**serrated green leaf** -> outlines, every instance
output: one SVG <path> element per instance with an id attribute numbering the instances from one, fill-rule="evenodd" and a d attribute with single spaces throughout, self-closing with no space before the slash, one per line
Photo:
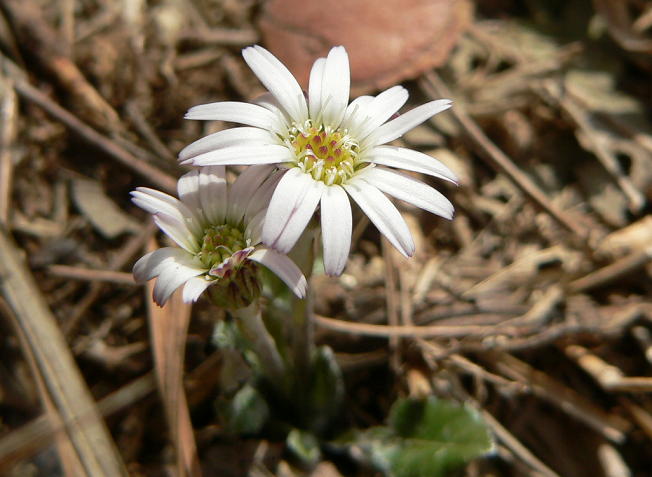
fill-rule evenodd
<path id="1" fill-rule="evenodd" d="M 430 397 L 424 400 L 403 399 L 396 402 L 390 412 L 387 427 L 372 428 L 357 435 L 356 443 L 363 451 L 372 465 L 391 477 L 444 477 L 473 459 L 486 454 L 493 449 L 493 441 L 479 414 L 474 409 L 451 402 Z"/>

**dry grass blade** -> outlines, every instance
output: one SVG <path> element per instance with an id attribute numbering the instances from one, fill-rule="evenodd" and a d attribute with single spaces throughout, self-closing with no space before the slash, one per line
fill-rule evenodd
<path id="1" fill-rule="evenodd" d="M 45 415 L 35 419 L 0 439 L 0 474 L 7 472 L 15 462 L 33 455 L 49 443 L 57 433 L 63 430 L 63 424 L 55 428 Z M 107 396 L 98 402 L 98 407 L 102 415 L 110 415 L 135 403 L 155 390 L 154 376 L 152 372 L 140 377 Z"/>
<path id="2" fill-rule="evenodd" d="M 114 477 L 128 474 L 88 389 L 85 384 L 71 354 L 62 334 L 28 270 L 19 259 L 19 251 L 3 230 L 0 234 L 0 275 L 3 279 L 2 284 L 2 292 L 17 318 L 16 325 L 20 333 L 24 335 L 44 382 L 44 386 L 58 412 L 61 416 L 66 433 L 84 470 L 84 475 L 96 477 Z"/>
<path id="3" fill-rule="evenodd" d="M 16 135 L 17 119 L 17 100 L 12 81 L 5 78 L 0 74 L 0 221 L 5 225 L 9 217 L 9 213 L 11 194 L 11 183 L 13 172 L 13 164 L 11 154 L 11 148 Z"/>
<path id="4" fill-rule="evenodd" d="M 190 476 L 200 476 L 201 472 L 185 392 L 183 388 L 184 355 L 188 324 L 190 319 L 191 311 L 191 306 L 183 303 L 180 290 L 177 290 L 164 307 L 157 307 L 150 298 L 148 302 L 148 311 L 158 385 L 163 399 L 171 435 L 177 454 L 177 475 L 181 477 Z M 148 297 L 152 294 L 154 281 L 149 281 L 147 288 Z"/>

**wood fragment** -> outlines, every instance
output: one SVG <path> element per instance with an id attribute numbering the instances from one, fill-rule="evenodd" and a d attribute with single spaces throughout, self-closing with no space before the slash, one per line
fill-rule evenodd
<path id="1" fill-rule="evenodd" d="M 61 39 L 55 30 L 44 19 L 41 8 L 34 2 L 28 2 L 20 0 L 5 0 L 0 5 L 4 12 L 11 20 L 21 46 L 28 49 L 41 65 L 52 73 L 59 83 L 79 104 L 84 114 L 95 126 L 107 131 L 119 131 L 121 127 L 121 122 L 117 113 L 85 78 L 83 74 L 67 55 L 65 45 L 69 43 Z"/>
<path id="2" fill-rule="evenodd" d="M 611 441 L 617 443 L 622 443 L 630 427 L 629 422 L 616 416 L 608 414 L 599 407 L 582 396 L 572 389 L 562 384 L 545 373 L 535 369 L 523 361 L 504 353 L 491 355 L 491 360 L 499 371 L 513 379 L 520 380 L 528 385 L 534 394 L 552 404 L 585 424 Z"/>
<path id="3" fill-rule="evenodd" d="M 19 251 L 2 229 L 0 235 L 0 277 L 2 277 L 2 293 L 17 317 L 15 325 L 25 337 L 29 344 L 48 391 L 57 410 L 61 415 L 66 432 L 87 475 L 95 477 L 115 477 L 127 474 L 126 469 L 77 367 L 62 334 L 35 283 L 33 278 L 19 258 Z"/>
<path id="4" fill-rule="evenodd" d="M 72 114 L 57 104 L 38 90 L 22 80 L 17 80 L 15 88 L 21 97 L 41 107 L 49 114 L 61 122 L 82 138 L 128 168 L 139 174 L 145 179 L 167 192 L 174 193 L 176 189 L 176 180 L 152 165 L 134 156 L 122 147 L 93 129 L 81 121 Z"/>
<path id="5" fill-rule="evenodd" d="M 626 257 L 622 258 L 611 264 L 599 269 L 569 283 L 568 290 L 571 293 L 580 293 L 605 285 L 622 278 L 646 265 L 652 258 L 652 246 L 648 246 L 646 249 L 632 253 Z"/>
<path id="6" fill-rule="evenodd" d="M 17 127 L 17 116 L 18 112 L 16 95 L 12 81 L 4 77 L 0 71 L 0 223 L 6 226 L 8 225 L 9 213 L 11 202 L 13 167 L 13 159 L 12 148 L 16 137 Z"/>

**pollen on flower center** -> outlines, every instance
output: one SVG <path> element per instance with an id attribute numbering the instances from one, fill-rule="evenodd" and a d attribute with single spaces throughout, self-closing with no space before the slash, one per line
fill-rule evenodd
<path id="1" fill-rule="evenodd" d="M 231 257 L 237 257 L 238 253 L 246 250 L 248 245 L 243 233 L 239 228 L 226 224 L 208 226 L 204 231 L 200 251 L 197 253 L 197 257 L 205 267 L 212 270 Z"/>
<path id="2" fill-rule="evenodd" d="M 290 142 L 295 154 L 296 165 L 315 179 L 323 182 L 328 185 L 344 183 L 353 176 L 358 166 L 357 158 L 359 147 L 356 141 L 344 132 L 337 130 L 328 133 L 323 127 L 317 128 L 312 126 L 302 131 L 298 131 L 290 137 Z"/>

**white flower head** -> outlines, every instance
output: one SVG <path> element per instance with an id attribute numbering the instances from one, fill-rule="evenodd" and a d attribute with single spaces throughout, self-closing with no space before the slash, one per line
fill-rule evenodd
<path id="1" fill-rule="evenodd" d="M 306 279 L 296 265 L 285 255 L 261 245 L 261 232 L 267 204 L 280 177 L 279 173 L 273 173 L 273 166 L 253 166 L 243 172 L 231 186 L 227 184 L 224 166 L 213 166 L 191 171 L 178 180 L 178 199 L 162 192 L 142 187 L 132 192 L 132 199 L 135 204 L 152 214 L 157 226 L 180 247 L 166 247 L 147 254 L 137 261 L 132 272 L 137 282 L 144 282 L 158 276 L 154 291 L 154 301 L 162 306 L 179 286 L 184 285 L 183 298 L 184 302 L 194 302 L 208 287 L 214 302 L 229 307 L 246 306 L 260 295 L 257 265 L 266 266 L 286 283 L 299 298 L 304 298 L 306 289 Z"/>
<path id="2" fill-rule="evenodd" d="M 406 256 L 412 256 L 415 248 L 411 234 L 403 218 L 383 192 L 445 218 L 452 218 L 453 206 L 440 192 L 422 182 L 393 170 L 397 168 L 418 172 L 455 182 L 456 176 L 439 161 L 425 154 L 409 149 L 385 145 L 434 115 L 450 107 L 451 100 L 437 100 L 419 106 L 398 117 L 392 118 L 408 99 L 406 88 L 395 86 L 375 96 L 362 96 L 349 103 L 350 78 L 348 55 L 342 46 L 332 48 L 327 57 L 318 59 L 312 67 L 307 100 L 297 81 L 282 63 L 263 47 L 253 46 L 243 50 L 244 59 L 269 91 L 253 104 L 237 102 L 221 102 L 195 106 L 186 113 L 186 119 L 233 121 L 248 126 L 224 130 L 198 140 L 181 151 L 180 160 L 198 166 L 236 164 L 276 164 L 283 172 L 269 205 L 262 233 L 263 243 L 285 254 L 293 247 L 319 205 L 326 274 L 339 275 L 344 268 L 350 249 L 352 225 L 350 196 L 389 241 Z"/>

